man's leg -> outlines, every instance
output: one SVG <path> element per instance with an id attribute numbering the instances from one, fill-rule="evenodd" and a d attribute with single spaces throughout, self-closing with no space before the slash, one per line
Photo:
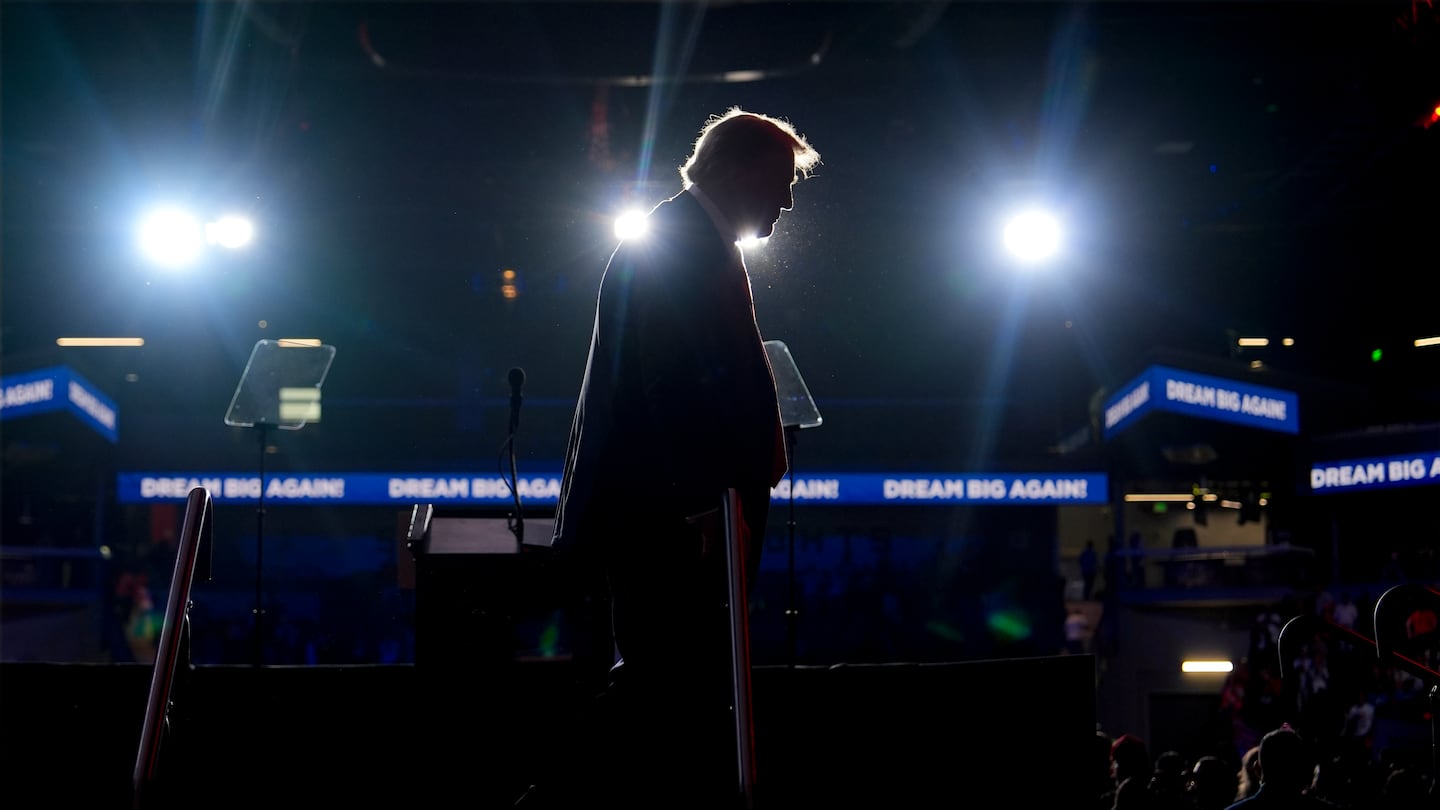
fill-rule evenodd
<path id="1" fill-rule="evenodd" d="M 733 720 L 730 710 L 730 653 L 723 557 L 703 554 L 698 527 L 682 524 L 641 536 L 616 558 L 610 575 L 615 639 L 624 664 L 617 668 L 613 692 L 627 753 L 621 765 L 638 791 L 637 798 L 683 795 L 690 806 L 721 806 L 732 786 L 726 781 L 735 772 Z"/>

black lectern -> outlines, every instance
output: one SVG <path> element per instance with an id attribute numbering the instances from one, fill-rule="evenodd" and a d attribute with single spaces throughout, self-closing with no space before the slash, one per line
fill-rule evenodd
<path id="1" fill-rule="evenodd" d="M 463 507 L 421 503 L 411 507 L 405 541 L 415 565 L 415 667 L 417 675 L 417 710 L 428 717 L 422 727 L 437 738 L 456 742 L 435 747 L 425 767 L 425 786 L 444 805 L 455 790 L 465 790 L 466 801 L 477 807 L 509 807 L 528 782 L 527 775 L 553 730 L 536 720 L 550 710 L 530 704 L 520 696 L 538 694 L 538 683 L 556 684 L 555 701 L 567 700 L 578 654 L 572 641 L 573 599 L 561 561 L 549 547 L 554 509 L 527 508 L 523 517 L 533 543 L 518 544 L 510 525 L 512 511 L 502 506 Z"/>
<path id="2" fill-rule="evenodd" d="M 511 512 L 501 508 L 445 508 L 419 503 L 412 510 L 406 543 L 415 562 L 416 612 L 416 666 L 429 672 L 466 672 L 482 680 L 507 673 L 510 665 L 521 659 L 568 659 L 570 655 L 560 613 L 566 601 L 558 564 L 547 544 L 553 528 L 553 509 L 527 508 L 523 517 L 533 538 L 543 538 L 544 543 L 518 545 L 510 526 Z"/>

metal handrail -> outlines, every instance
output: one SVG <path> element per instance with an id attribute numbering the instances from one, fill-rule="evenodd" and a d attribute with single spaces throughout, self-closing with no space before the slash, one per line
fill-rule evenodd
<path id="1" fill-rule="evenodd" d="M 730 618 L 732 704 L 737 762 L 737 795 L 745 810 L 753 808 L 756 775 L 754 745 L 750 648 L 746 572 L 746 552 L 742 528 L 744 519 L 738 492 L 732 488 L 723 494 L 721 509 L 727 560 L 727 601 Z"/>
<path id="2" fill-rule="evenodd" d="M 156 781 L 161 745 L 169 726 L 169 713 L 173 705 L 172 697 L 177 671 L 182 665 L 189 670 L 189 620 L 190 596 L 202 545 L 208 550 L 212 547 L 212 496 L 205 487 L 196 487 L 187 495 L 186 509 L 160 638 L 154 665 L 143 727 L 133 775 L 133 809 L 138 810 L 154 805 L 149 799 Z M 204 579 L 210 578 L 208 559 L 201 570 Z"/>

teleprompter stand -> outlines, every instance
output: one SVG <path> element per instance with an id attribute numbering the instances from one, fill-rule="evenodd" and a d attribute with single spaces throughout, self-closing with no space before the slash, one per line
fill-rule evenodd
<path id="1" fill-rule="evenodd" d="M 263 559 L 265 476 L 265 456 L 267 452 L 267 430 L 274 429 L 295 431 L 320 418 L 320 389 L 334 357 L 335 347 L 307 341 L 262 340 L 255 343 L 223 421 L 231 427 L 256 428 L 259 444 L 259 498 L 257 506 L 254 623 L 254 666 L 263 665 Z"/>
<path id="2" fill-rule="evenodd" d="M 782 425 L 785 433 L 787 461 L 789 512 L 787 522 L 788 572 L 787 608 L 785 613 L 787 620 L 788 661 L 791 668 L 795 665 L 797 642 L 798 609 L 795 584 L 795 476 L 794 449 L 798 441 L 798 430 L 819 427 L 823 421 L 787 345 L 781 340 L 768 340 L 764 344 L 775 381 Z"/>

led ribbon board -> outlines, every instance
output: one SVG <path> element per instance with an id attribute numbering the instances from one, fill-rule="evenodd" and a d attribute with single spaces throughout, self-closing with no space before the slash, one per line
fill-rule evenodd
<path id="1" fill-rule="evenodd" d="M 1103 409 L 1104 437 L 1108 440 L 1135 423 L 1146 413 L 1158 410 L 1292 434 L 1299 433 L 1298 395 L 1294 392 L 1156 365 L 1151 366 L 1106 401 Z"/>
<path id="2" fill-rule="evenodd" d="M 797 476 L 794 483 L 795 503 L 834 505 L 902 505 L 949 504 L 1033 505 L 1100 504 L 1108 503 L 1108 480 L 1104 473 L 938 474 L 845 473 Z M 265 476 L 264 496 L 267 503 L 314 503 L 409 506 L 417 502 L 437 504 L 506 506 L 514 503 L 506 479 L 497 475 L 400 473 L 276 474 Z M 194 487 L 205 486 L 217 503 L 253 502 L 261 496 L 261 478 L 255 473 L 170 473 L 124 472 L 117 476 L 117 498 L 121 503 L 182 502 Z M 539 506 L 556 505 L 560 491 L 560 474 L 550 472 L 522 476 L 516 486 L 523 503 Z M 788 478 L 772 490 L 772 499 L 788 502 L 792 491 Z"/>
<path id="3" fill-rule="evenodd" d="M 0 377 L 0 421 L 63 410 L 68 410 L 111 443 L 118 443 L 118 409 L 114 402 L 83 377 L 66 366 L 57 366 L 39 370 Z"/>
<path id="4" fill-rule="evenodd" d="M 1440 452 L 1424 452 L 1414 454 L 1350 460 L 1318 462 L 1312 464 L 1310 472 L 1310 486 L 1312 493 L 1321 494 L 1350 491 L 1405 487 L 1440 483 Z"/>

